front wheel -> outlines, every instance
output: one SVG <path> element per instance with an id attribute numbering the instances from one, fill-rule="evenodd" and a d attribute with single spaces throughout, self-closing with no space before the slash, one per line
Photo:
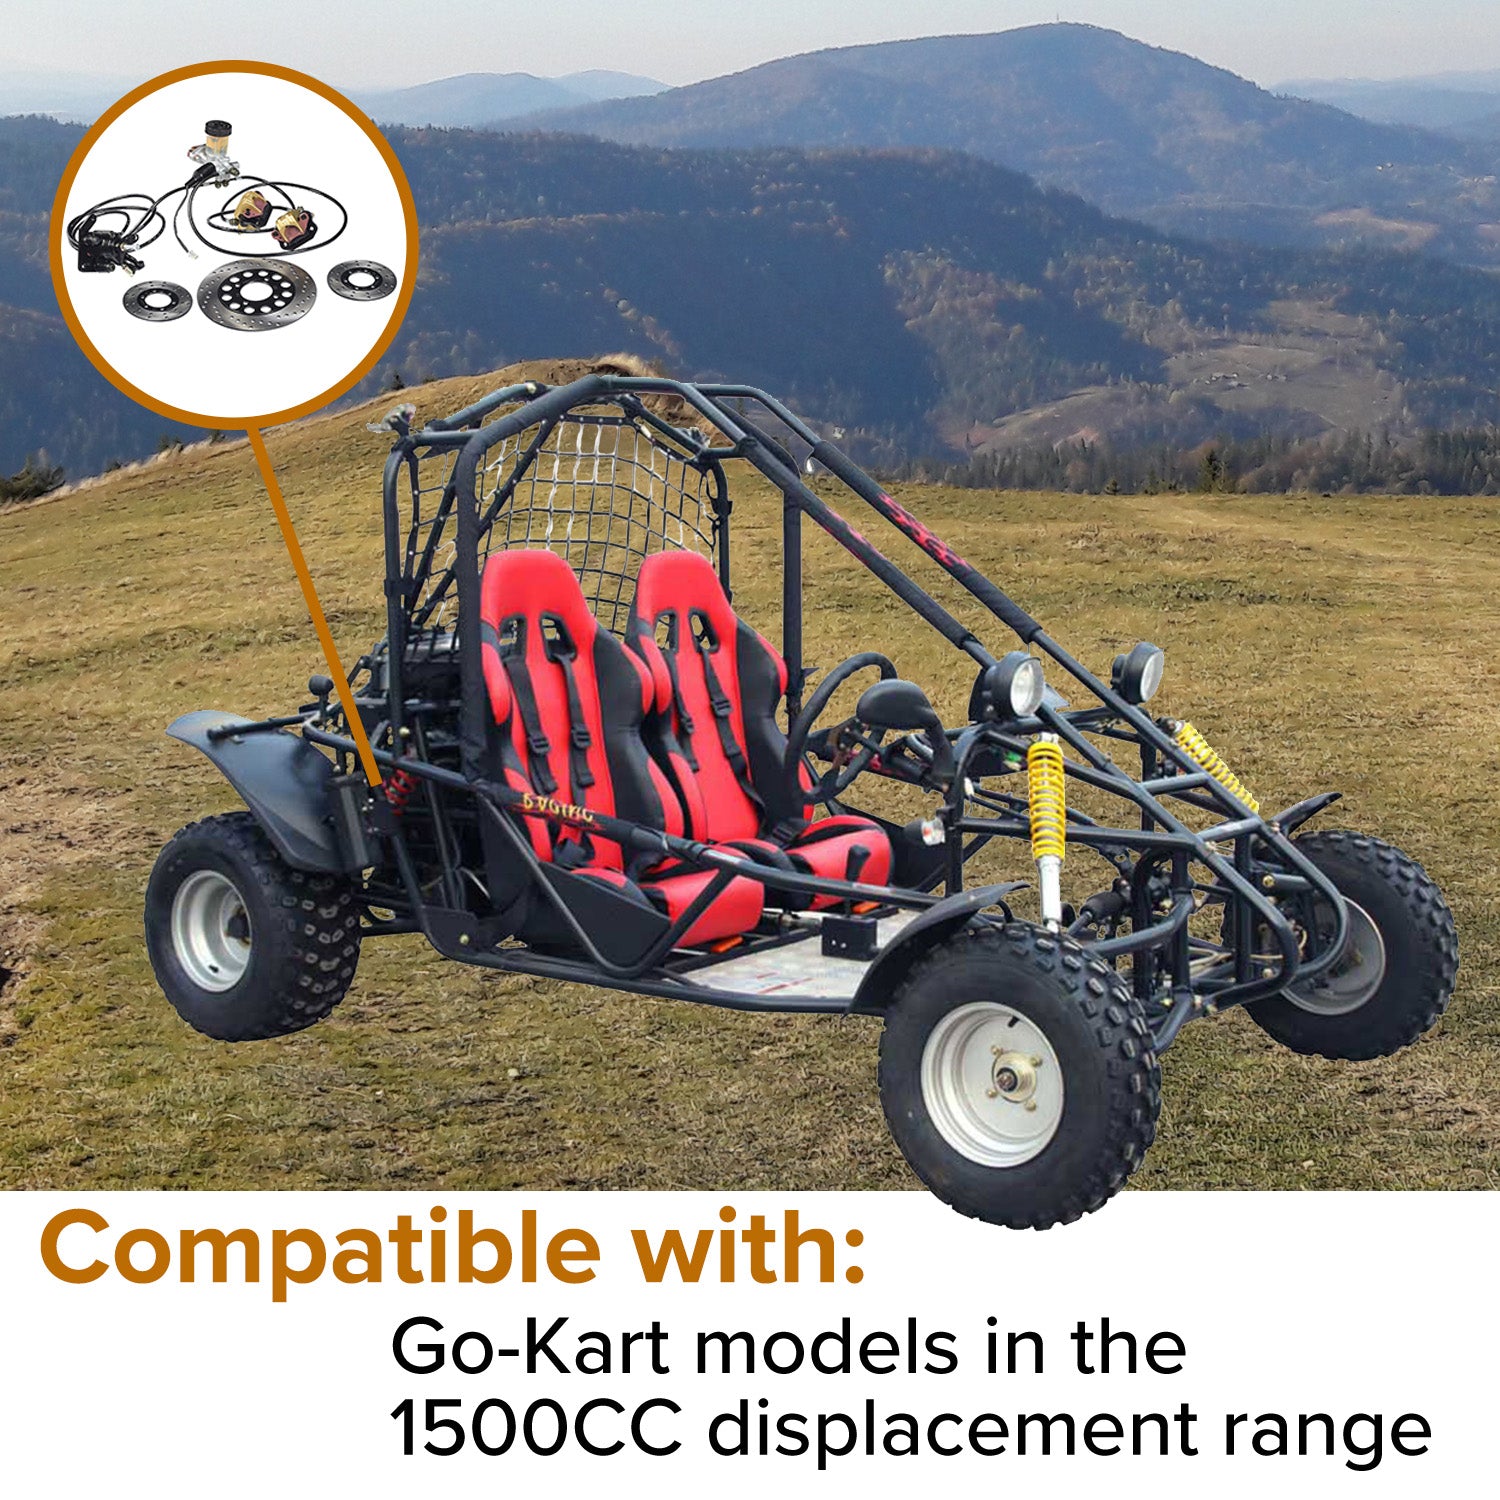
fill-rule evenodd
<path id="1" fill-rule="evenodd" d="M 1416 1040 L 1438 1021 L 1454 991 L 1458 964 L 1458 941 L 1453 915 L 1437 886 L 1418 863 L 1387 842 L 1345 831 L 1321 831 L 1298 838 L 1296 848 L 1334 882 L 1349 910 L 1349 933 L 1343 952 L 1325 974 L 1246 1006 L 1249 1017 L 1274 1039 L 1297 1053 L 1346 1060 L 1367 1060 L 1391 1055 Z M 1314 919 L 1333 922 L 1332 914 L 1319 902 Z"/>
<path id="2" fill-rule="evenodd" d="M 348 880 L 296 870 L 287 864 L 248 811 L 206 819 L 183 829 L 161 850 L 146 892 L 145 928 L 148 953 L 161 989 L 182 1018 L 202 1034 L 228 1042 L 276 1037 L 308 1027 L 328 1014 L 344 996 L 356 971 L 360 939 L 359 915 Z"/>
<path id="3" fill-rule="evenodd" d="M 1154 1137 L 1160 1101 L 1159 1069 L 1143 1012 L 1121 978 L 1074 943 L 1030 923 L 968 927 L 918 960 L 892 999 L 881 1040 L 879 1077 L 882 1105 L 895 1140 L 918 1177 L 940 1198 L 965 1215 L 1014 1228 L 1045 1228 L 1102 1207 L 1140 1164 Z"/>

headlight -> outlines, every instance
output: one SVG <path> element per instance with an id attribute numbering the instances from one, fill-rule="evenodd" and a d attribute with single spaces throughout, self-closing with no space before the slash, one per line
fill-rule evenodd
<path id="1" fill-rule="evenodd" d="M 1010 652 L 986 672 L 986 695 L 993 712 L 1000 718 L 1025 718 L 1034 714 L 1043 701 L 1045 686 L 1042 662 L 1025 651 Z"/>
<path id="2" fill-rule="evenodd" d="M 1112 675 L 1112 686 L 1117 693 L 1133 704 L 1144 704 L 1154 697 L 1161 685 L 1165 661 L 1163 649 L 1149 643 L 1140 642 L 1127 653 L 1119 654 L 1114 661 Z"/>

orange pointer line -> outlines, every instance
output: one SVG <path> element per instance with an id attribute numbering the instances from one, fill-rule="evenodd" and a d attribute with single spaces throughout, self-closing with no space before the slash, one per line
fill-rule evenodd
<path id="1" fill-rule="evenodd" d="M 378 787 L 382 780 L 363 722 L 356 707 L 340 657 L 318 597 L 306 560 L 267 451 L 261 431 L 254 427 L 247 429 L 247 435 L 302 590 L 309 613 L 369 783 Z"/>

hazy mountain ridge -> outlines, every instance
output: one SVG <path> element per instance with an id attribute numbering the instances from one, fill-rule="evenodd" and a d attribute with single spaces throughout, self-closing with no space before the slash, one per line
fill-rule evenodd
<path id="1" fill-rule="evenodd" d="M 142 80 L 124 75 L 97 75 L 59 71 L 51 72 L 8 69 L 0 71 L 0 100 L 7 115 L 43 115 L 67 122 L 90 122 Z"/>
<path id="2" fill-rule="evenodd" d="M 1383 123 L 1417 125 L 1461 139 L 1494 145 L 1500 138 L 1500 70 L 1477 70 L 1406 76 L 1388 79 L 1344 78 L 1312 78 L 1291 80 L 1276 86 L 1276 92 L 1328 103 L 1361 117 Z"/>
<path id="3" fill-rule="evenodd" d="M 379 123 L 483 128 L 531 113 L 617 98 L 642 97 L 662 90 L 666 85 L 637 75 L 596 69 L 555 77 L 541 77 L 525 72 L 464 74 L 396 90 L 362 91 L 353 97 Z"/>
<path id="4" fill-rule="evenodd" d="M 667 87 L 655 79 L 606 69 L 588 69 L 556 77 L 543 77 L 524 72 L 476 72 L 434 80 L 417 85 L 385 89 L 343 89 L 344 93 L 382 122 L 480 127 L 532 111 L 574 106 L 619 97 L 638 97 Z M 0 70 L 0 100 L 7 115 L 35 114 L 70 123 L 88 123 L 143 80 L 132 76 Z"/>
<path id="5" fill-rule="evenodd" d="M 1500 82 L 1493 87 L 1457 87 L 1445 81 L 1413 78 L 1388 80 L 1338 79 L 1293 80 L 1277 86 L 1276 93 L 1323 103 L 1376 123 L 1413 126 L 1457 135 L 1500 110 Z"/>
<path id="6" fill-rule="evenodd" d="M 1095 27 L 1063 23 L 980 36 L 930 38 L 813 52 L 643 99 L 615 101 L 529 117 L 525 124 L 656 146 L 944 147 L 979 155 L 1169 232 L 1313 247 L 1420 248 L 1468 263 L 1500 265 L 1500 248 L 1490 231 L 1500 219 L 1497 151 L 1409 126 L 1376 124 L 1322 104 L 1275 95 L 1223 69 Z"/>

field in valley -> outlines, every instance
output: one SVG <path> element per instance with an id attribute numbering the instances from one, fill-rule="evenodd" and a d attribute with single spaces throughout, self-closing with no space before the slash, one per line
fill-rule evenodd
<path id="1" fill-rule="evenodd" d="M 195 1035 L 156 991 L 141 939 L 141 894 L 157 849 L 178 825 L 234 805 L 234 796 L 203 759 L 162 735 L 168 721 L 196 706 L 285 713 L 321 665 L 304 607 L 246 444 L 201 446 L 60 497 L 0 513 L 0 1187 L 883 1188 L 915 1185 L 884 1129 L 874 1085 L 875 1021 L 746 1017 L 458 968 L 410 937 L 368 944 L 352 994 L 330 1020 L 293 1039 L 228 1048 Z M 1096 668 L 1141 636 L 1168 648 L 1164 709 L 1192 717 L 1270 807 L 1331 786 L 1347 796 L 1325 823 L 1373 830 L 1407 847 L 1447 889 L 1463 943 L 1460 989 L 1439 1031 L 1399 1058 L 1356 1066 L 1297 1058 L 1275 1048 L 1243 1014 L 1191 1027 L 1166 1059 L 1165 1115 L 1138 1188 L 1492 1188 L 1500 1184 L 1500 752 L 1495 680 L 1500 660 L 1500 501 L 1005 494 L 911 486 L 900 497 Z M 350 660 L 382 634 L 378 492 L 386 441 L 365 431 L 369 407 L 274 432 L 268 440 L 338 641 Z M 808 659 L 826 667 L 873 643 L 956 719 L 971 683 L 962 660 L 830 544 L 809 551 Z M 752 484 L 736 505 L 737 607 L 776 638 L 779 510 Z M 426 417 L 460 405 L 489 382 L 455 381 L 409 393 Z M 858 523 L 898 561 L 925 561 L 870 516 Z"/>

